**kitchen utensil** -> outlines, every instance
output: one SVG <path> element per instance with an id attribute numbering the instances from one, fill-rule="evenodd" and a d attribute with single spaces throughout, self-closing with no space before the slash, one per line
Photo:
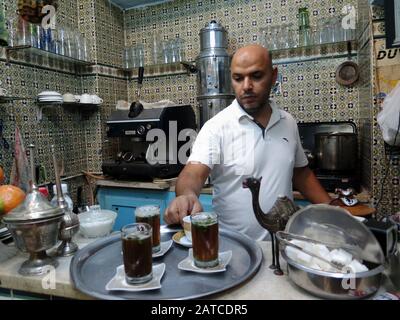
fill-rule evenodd
<path id="1" fill-rule="evenodd" d="M 354 84 L 359 78 L 360 73 L 358 64 L 352 61 L 351 58 L 352 48 L 351 41 L 347 41 L 348 57 L 348 61 L 344 62 L 337 67 L 336 72 L 336 81 L 340 84 L 346 86 L 350 86 Z"/>
<path id="2" fill-rule="evenodd" d="M 283 249 L 281 253 L 283 258 L 287 261 L 288 273 L 290 279 L 297 285 L 312 294 L 324 298 L 329 299 L 352 300 L 366 298 L 376 293 L 380 287 L 382 280 L 385 267 L 382 265 L 366 264 L 369 269 L 367 272 L 343 274 L 316 270 L 302 265 L 289 258 Z"/>
<path id="3" fill-rule="evenodd" d="M 22 264 L 18 271 L 21 275 L 41 275 L 47 273 L 49 266 L 58 267 L 58 261 L 46 255 L 46 250 L 54 246 L 57 242 L 57 236 L 60 223 L 64 214 L 60 208 L 54 207 L 44 198 L 38 190 L 34 173 L 34 145 L 30 145 L 30 161 L 32 182 L 31 183 L 31 192 L 28 193 L 23 203 L 3 217 L 3 221 L 11 233 L 18 249 L 24 252 L 28 252 L 30 255 L 29 259 Z"/>
<path id="4" fill-rule="evenodd" d="M 352 274 L 340 274 L 312 269 L 297 262 L 288 257 L 284 250 L 281 251 L 282 257 L 287 261 L 289 278 L 297 285 L 315 295 L 331 299 L 360 299 L 374 294 L 379 288 L 382 280 L 385 258 L 381 246 L 370 230 L 362 223 L 356 220 L 344 209 L 323 204 L 311 205 L 298 211 L 291 217 L 286 226 L 285 231 L 292 234 L 303 236 L 322 242 L 332 242 L 345 245 L 356 246 L 361 249 L 363 263 L 368 267 L 369 271 Z"/>
<path id="5" fill-rule="evenodd" d="M 143 81 L 144 71 L 144 67 L 139 67 L 138 72 L 138 87 L 136 101 L 131 104 L 128 115 L 129 118 L 134 118 L 138 116 L 143 110 L 144 109 L 142 104 L 141 104 L 139 100 Z"/>
<path id="6" fill-rule="evenodd" d="M 363 253 L 361 249 L 357 246 L 334 242 L 335 241 L 329 242 L 327 242 L 321 241 L 307 237 L 283 231 L 278 231 L 276 235 L 279 241 L 283 241 L 298 240 L 309 243 L 314 244 L 324 245 L 330 249 L 343 249 L 352 254 L 355 258 L 359 260 L 363 260 Z"/>
<path id="7" fill-rule="evenodd" d="M 282 246 L 283 243 L 285 246 L 289 246 L 301 251 L 312 257 L 320 260 L 327 264 L 332 268 L 338 272 L 342 272 L 341 271 L 345 265 L 339 263 L 335 261 L 330 261 L 312 252 L 285 239 L 282 235 L 277 233 L 276 236 Z"/>
<path id="8" fill-rule="evenodd" d="M 357 134 L 348 132 L 326 132 L 324 133 L 319 133 L 315 134 L 315 143 L 317 162 L 318 168 L 322 170 L 343 171 L 349 172 L 356 169 L 357 161 Z"/>
<path id="9" fill-rule="evenodd" d="M 284 231 L 293 234 L 307 237 L 325 243 L 334 243 L 346 247 L 359 247 L 363 255 L 358 257 L 362 260 L 371 262 L 377 264 L 383 264 L 385 260 L 383 252 L 379 243 L 373 234 L 365 225 L 354 218 L 349 212 L 342 208 L 323 204 L 310 205 L 296 212 L 289 220 Z"/>
<path id="10" fill-rule="evenodd" d="M 54 145 L 51 145 L 51 150 L 53 158 L 53 164 L 55 172 L 56 185 L 57 191 L 57 197 L 58 206 L 64 213 L 59 232 L 59 238 L 62 242 L 58 247 L 56 251 L 57 255 L 63 257 L 69 256 L 75 253 L 78 249 L 78 247 L 72 240 L 73 235 L 78 231 L 79 227 L 79 220 L 76 214 L 72 212 L 72 208 L 68 208 L 67 203 L 64 197 L 61 185 L 61 181 L 56 158 L 56 154 L 54 149 Z"/>

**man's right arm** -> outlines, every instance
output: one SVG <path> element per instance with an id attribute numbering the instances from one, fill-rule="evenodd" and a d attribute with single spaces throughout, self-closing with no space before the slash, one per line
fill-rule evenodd
<path id="1" fill-rule="evenodd" d="M 182 223 L 182 220 L 186 215 L 202 211 L 203 210 L 198 198 L 205 182 L 210 173 L 210 168 L 204 164 L 193 162 L 187 164 L 179 175 L 175 189 L 177 197 L 174 199 L 166 210 L 164 216 L 164 221 L 168 224 L 173 224 Z"/>

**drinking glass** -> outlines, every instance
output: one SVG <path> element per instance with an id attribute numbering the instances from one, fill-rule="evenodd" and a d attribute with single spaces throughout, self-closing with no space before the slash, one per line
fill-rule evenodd
<path id="1" fill-rule="evenodd" d="M 184 61 L 185 59 L 185 50 L 184 46 L 185 42 L 184 40 L 180 38 L 176 38 L 175 41 L 175 57 L 177 62 Z"/>
<path id="2" fill-rule="evenodd" d="M 149 281 L 153 278 L 152 267 L 152 243 L 151 239 L 152 235 L 152 231 L 151 226 L 145 223 L 133 223 L 123 227 L 121 231 L 122 248 L 125 273 L 125 277 L 128 284 L 135 284 L 144 283 Z"/>
<path id="3" fill-rule="evenodd" d="M 131 61 L 132 61 L 130 57 L 131 48 L 130 47 L 126 47 L 125 49 L 124 47 L 123 60 L 124 68 L 128 69 L 132 67 L 132 65 Z"/>
<path id="4" fill-rule="evenodd" d="M 164 63 L 170 63 L 170 45 L 169 41 L 167 41 L 163 40 L 161 45 L 162 47 L 163 64 Z"/>
<path id="5" fill-rule="evenodd" d="M 17 32 L 16 37 L 17 35 L 17 45 L 22 45 L 20 46 L 27 45 L 31 45 L 30 29 L 29 24 L 28 22 L 20 17 L 17 21 Z"/>
<path id="6" fill-rule="evenodd" d="M 161 248 L 160 243 L 160 207 L 156 205 L 148 205 L 144 206 L 136 207 L 135 214 L 135 218 L 137 223 L 146 223 L 150 225 L 152 229 L 152 249 L 153 253 L 159 252 Z"/>
<path id="7" fill-rule="evenodd" d="M 145 54 L 144 53 L 144 46 L 143 44 L 140 44 L 136 45 L 136 63 L 135 63 L 137 67 L 143 67 L 144 65 L 144 58 Z"/>
<path id="8" fill-rule="evenodd" d="M 219 237 L 218 226 L 218 219 L 216 213 L 212 212 L 202 212 L 191 216 L 191 224 L 192 242 L 194 263 L 196 267 L 205 268 L 214 267 L 219 264 L 218 254 L 219 246 L 218 235 Z"/>
<path id="9" fill-rule="evenodd" d="M 154 33 L 151 38 L 151 48 L 152 62 L 154 65 L 158 64 L 162 62 L 162 51 L 161 42 L 159 37 L 158 34 Z"/>

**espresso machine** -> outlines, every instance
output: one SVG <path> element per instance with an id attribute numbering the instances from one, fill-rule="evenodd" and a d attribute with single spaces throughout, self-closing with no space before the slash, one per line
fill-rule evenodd
<path id="1" fill-rule="evenodd" d="M 102 169 L 104 174 L 121 179 L 132 179 L 151 180 L 155 178 L 163 179 L 177 176 L 184 166 L 194 140 L 196 125 L 195 113 L 190 105 L 177 105 L 173 106 L 164 106 L 152 108 L 145 108 L 133 114 L 123 110 L 113 111 L 107 121 L 107 137 L 118 139 L 118 151 L 113 160 L 103 162 Z"/>

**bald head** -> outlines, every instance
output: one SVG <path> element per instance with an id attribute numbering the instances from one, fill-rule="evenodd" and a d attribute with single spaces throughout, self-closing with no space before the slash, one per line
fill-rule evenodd
<path id="1" fill-rule="evenodd" d="M 231 72 L 232 86 L 235 92 L 235 95 L 238 102 L 248 113 L 254 116 L 264 111 L 269 106 L 268 102 L 272 84 L 275 84 L 277 74 L 277 70 L 272 68 L 272 59 L 268 50 L 260 45 L 252 44 L 253 45 L 248 45 L 237 50 L 232 59 L 231 66 Z"/>
<path id="2" fill-rule="evenodd" d="M 264 63 L 267 70 L 272 70 L 272 58 L 270 53 L 267 49 L 260 45 L 256 44 L 252 44 L 241 48 L 239 48 L 233 56 L 232 61 L 232 66 L 241 65 L 246 65 L 256 62 L 254 61 L 259 61 Z"/>

